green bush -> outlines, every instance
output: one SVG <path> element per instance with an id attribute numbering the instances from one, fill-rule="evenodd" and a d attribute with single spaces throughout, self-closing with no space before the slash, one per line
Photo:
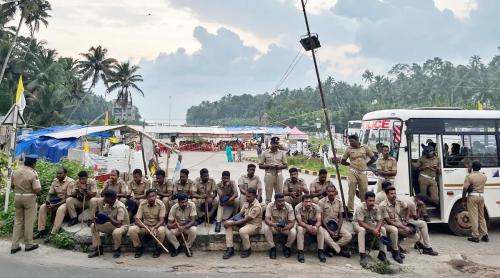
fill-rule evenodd
<path id="1" fill-rule="evenodd" d="M 10 200 L 7 212 L 5 214 L 3 209 L 4 207 L 4 197 L 3 195 L 0 199 L 1 204 L 0 223 L 0 236 L 8 236 L 12 233 L 14 224 L 15 212 L 13 193 L 10 197 Z"/>
<path id="2" fill-rule="evenodd" d="M 74 249 L 76 245 L 76 241 L 74 239 L 72 235 L 66 232 L 63 231 L 59 233 L 51 237 L 51 238 L 50 242 L 56 246 L 57 248 L 64 249 Z"/>
<path id="3" fill-rule="evenodd" d="M 308 157 L 306 156 L 299 155 L 297 156 L 292 156 L 287 158 L 288 165 L 291 167 L 295 167 L 300 168 L 306 170 L 314 171 L 318 171 L 323 168 L 323 161 L 320 159 Z M 348 174 L 348 167 L 339 164 L 339 168 L 341 176 L 347 176 Z M 329 174 L 336 174 L 336 170 L 332 167 L 329 167 L 325 170 L 327 170 Z"/>
<path id="4" fill-rule="evenodd" d="M 390 265 L 380 261 L 378 261 L 374 263 L 370 268 L 373 272 L 384 275 L 389 274 L 395 274 L 395 270 L 394 269 L 390 267 Z"/>

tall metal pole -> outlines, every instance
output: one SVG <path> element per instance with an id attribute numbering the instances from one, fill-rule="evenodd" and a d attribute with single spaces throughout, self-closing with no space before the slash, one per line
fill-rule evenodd
<path id="1" fill-rule="evenodd" d="M 172 96 L 169 96 L 169 126 L 171 126 L 171 118 L 172 102 Z"/>
<path id="2" fill-rule="evenodd" d="M 8 171 L 7 175 L 6 186 L 7 186 L 6 191 L 4 203 L 4 212 L 5 214 L 8 210 L 9 197 L 12 184 L 11 183 L 12 176 L 13 172 L 12 166 L 15 155 L 16 137 L 17 125 L 19 109 L 17 102 L 14 105 L 13 114 L 12 133 L 10 139 L 10 154 L 8 160 Z"/>
<path id="3" fill-rule="evenodd" d="M 341 197 L 345 212 L 347 212 L 347 209 L 342 184 L 339 167 L 337 159 L 336 151 L 331 130 L 330 121 L 329 122 L 328 111 L 326 106 L 324 94 L 320 77 L 314 48 L 311 51 L 313 59 L 315 70 L 316 75 L 321 99 L 322 109 L 324 113 L 325 122 L 327 129 L 329 137 L 332 150 L 334 163 L 335 165 L 337 178 L 338 180 Z M 310 31 L 309 24 L 306 12 L 304 0 L 301 0 L 302 8 L 308 36 L 310 41 L 312 41 L 311 33 Z"/>

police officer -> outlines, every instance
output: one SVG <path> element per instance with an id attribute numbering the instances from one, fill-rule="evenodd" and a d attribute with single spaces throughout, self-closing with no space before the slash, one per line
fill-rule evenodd
<path id="1" fill-rule="evenodd" d="M 287 236 L 287 241 L 284 246 L 283 253 L 286 258 L 291 257 L 291 248 L 296 238 L 297 234 L 295 226 L 295 217 L 293 208 L 291 204 L 286 202 L 283 193 L 276 193 L 274 196 L 274 202 L 269 203 L 266 208 L 265 217 L 265 222 L 266 224 L 263 229 L 265 237 L 270 247 L 269 255 L 271 259 L 276 259 L 276 249 L 273 237 L 274 234 L 283 234 Z"/>
<path id="2" fill-rule="evenodd" d="M 299 173 L 297 168 L 289 168 L 290 177 L 286 179 L 284 183 L 283 192 L 285 197 L 285 201 L 290 204 L 294 207 L 301 202 L 301 195 L 309 193 L 306 187 L 305 181 L 301 178 L 298 177 Z"/>
<path id="3" fill-rule="evenodd" d="M 359 191 L 359 197 L 364 196 L 367 191 L 368 182 L 367 177 L 367 166 L 374 163 L 377 159 L 371 149 L 367 146 L 360 144 L 358 135 L 351 135 L 348 137 L 350 145 L 346 150 L 341 160 L 341 164 L 349 167 L 348 184 L 349 188 L 348 203 L 349 217 L 351 217 L 354 210 L 354 197 L 357 188 Z M 348 158 L 350 162 L 346 162 Z M 369 161 L 367 162 L 368 157 Z"/>
<path id="4" fill-rule="evenodd" d="M 128 195 L 128 188 L 125 182 L 120 178 L 120 174 L 119 170 L 113 169 L 110 173 L 110 178 L 104 182 L 102 191 L 101 192 L 101 197 L 92 198 L 90 201 L 90 212 L 93 217 L 97 211 L 98 207 L 104 205 L 104 200 L 103 195 L 106 190 L 112 190 L 116 192 L 118 200 L 124 203 L 126 202 L 126 198 Z"/>
<path id="5" fill-rule="evenodd" d="M 59 167 L 56 172 L 56 177 L 52 183 L 49 189 L 47 197 L 46 202 L 40 206 L 38 217 L 38 233 L 37 237 L 41 237 L 46 235 L 49 233 L 46 229 L 47 215 L 49 211 L 56 214 L 56 218 L 54 220 L 54 225 L 53 230 L 55 226 L 57 232 L 63 221 L 66 211 L 66 207 L 65 203 L 68 196 L 73 188 L 74 184 L 74 180 L 67 176 L 67 170 L 63 167 Z M 61 208 L 62 212 L 57 213 L 60 209 L 61 205 L 65 207 Z"/>
<path id="6" fill-rule="evenodd" d="M 270 149 L 263 152 L 260 159 L 259 168 L 265 170 L 265 175 L 264 179 L 266 195 L 266 205 L 270 202 L 273 195 L 273 189 L 275 193 L 283 192 L 283 178 L 280 170 L 287 168 L 287 162 L 286 153 L 279 149 L 279 137 L 271 137 L 271 145 Z"/>
<path id="7" fill-rule="evenodd" d="M 128 183 L 128 198 L 129 198 L 134 201 L 139 205 L 141 201 L 145 200 L 145 193 L 151 186 L 151 185 L 150 181 L 144 178 L 143 174 L 141 169 L 135 169 L 133 172 L 133 178 Z"/>
<path id="8" fill-rule="evenodd" d="M 168 213 L 170 208 L 169 203 L 170 199 L 173 194 L 173 185 L 172 181 L 166 179 L 166 174 L 164 170 L 158 169 L 160 170 L 156 170 L 155 175 L 155 180 L 153 183 L 153 188 L 156 189 L 158 198 L 162 201 L 165 206 L 166 210 L 166 213 Z"/>
<path id="9" fill-rule="evenodd" d="M 204 168 L 200 170 L 200 177 L 197 177 L 194 182 L 192 194 L 193 199 L 192 200 L 196 206 L 198 219 L 197 224 L 201 224 L 203 222 L 208 220 L 210 223 L 210 220 L 214 215 L 217 210 L 219 203 L 219 199 L 217 196 L 217 186 L 214 179 L 210 177 L 208 169 Z M 204 220 L 205 216 L 207 210 L 208 212 L 208 217 Z"/>
<path id="10" fill-rule="evenodd" d="M 478 243 L 480 239 L 485 242 L 489 242 L 488 232 L 486 222 L 484 215 L 484 189 L 487 179 L 486 175 L 480 171 L 481 169 L 481 163 L 478 161 L 472 161 L 472 172 L 465 178 L 463 190 L 462 201 L 464 207 L 468 210 L 471 223 L 471 237 L 468 238 L 469 241 Z"/>
<path id="11" fill-rule="evenodd" d="M 192 251 L 190 252 L 192 245 L 197 237 L 197 229 L 195 225 L 195 221 L 197 213 L 195 204 L 191 201 L 188 200 L 188 195 L 182 192 L 176 194 L 177 202 L 170 210 L 168 217 L 167 229 L 165 231 L 168 241 L 174 246 L 174 250 L 170 253 L 173 258 L 181 252 L 181 247 L 177 238 L 181 233 L 187 237 L 187 240 L 185 248 L 185 253 L 188 257 L 192 257 Z"/>
<path id="12" fill-rule="evenodd" d="M 418 179 L 420 193 L 428 195 L 431 202 L 437 205 L 439 202 L 438 186 L 436 181 L 436 177 L 440 174 L 439 159 L 435 154 L 435 148 L 429 145 L 430 146 L 423 146 L 423 156 L 417 161 L 416 166 L 420 172 Z"/>
<path id="13" fill-rule="evenodd" d="M 33 228 L 36 217 L 37 210 L 36 195 L 40 193 L 41 187 L 35 167 L 37 160 L 37 156 L 26 156 L 24 163 L 24 166 L 22 166 L 13 173 L 12 178 L 12 184 L 14 189 L 15 215 L 14 225 L 12 238 L 11 255 L 21 250 L 20 244 L 24 238 L 25 251 L 31 251 L 38 248 L 38 244 L 33 244 Z"/>
<path id="14" fill-rule="evenodd" d="M 90 207 L 90 203 L 94 204 L 95 200 L 91 200 L 97 195 L 97 188 L 95 180 L 88 178 L 88 173 L 85 171 L 81 171 L 78 175 L 79 178 L 66 202 L 67 208 L 67 212 L 71 219 L 67 226 L 72 226 L 78 224 L 78 216 L 75 208 L 82 208 L 82 210 Z M 98 207 L 93 205 L 92 209 Z M 95 215 L 95 209 L 94 212 Z"/>
<path id="15" fill-rule="evenodd" d="M 318 204 L 320 199 L 326 196 L 326 188 L 329 186 L 333 185 L 333 184 L 329 178 L 328 180 L 328 173 L 326 169 L 320 169 L 318 175 L 318 176 L 315 180 L 311 182 L 309 187 L 310 193 L 310 194 L 313 198 L 313 203 Z"/>
<path id="16" fill-rule="evenodd" d="M 117 199 L 117 193 L 111 189 L 107 189 L 102 192 L 103 198 L 103 206 L 98 208 L 99 210 L 91 225 L 92 240 L 92 244 L 95 249 L 88 255 L 89 259 L 103 254 L 103 248 L 101 242 L 100 234 L 101 232 L 112 236 L 113 242 L 113 249 L 114 251 L 113 258 L 118 258 L 121 254 L 122 237 L 127 231 L 129 223 L 130 224 L 127 210 L 124 204 Z"/>
<path id="17" fill-rule="evenodd" d="M 223 214 L 226 207 L 232 210 L 231 215 L 239 209 L 238 191 L 237 187 L 234 181 L 230 179 L 230 171 L 223 171 L 221 181 L 217 185 L 217 194 L 219 198 L 219 205 L 217 211 L 216 219 L 215 232 L 218 233 L 221 231 L 221 223 L 223 219 Z"/>
<path id="18" fill-rule="evenodd" d="M 238 181 L 238 185 L 240 194 L 240 207 L 242 207 L 245 201 L 246 197 L 246 191 L 248 188 L 252 188 L 256 189 L 257 193 L 257 198 L 259 202 L 262 202 L 262 183 L 259 177 L 255 175 L 256 165 L 254 164 L 248 164 L 247 167 L 247 174 L 240 177 Z"/>
<path id="19" fill-rule="evenodd" d="M 382 182 L 381 188 L 382 190 L 376 193 L 375 201 L 377 205 L 381 205 L 379 204 L 386 200 L 386 196 L 385 189 L 389 187 L 393 187 L 392 183 L 390 181 L 386 180 Z"/>
<path id="20" fill-rule="evenodd" d="M 312 197 L 306 194 L 302 196 L 302 202 L 295 207 L 295 214 L 298 226 L 297 227 L 297 240 L 298 260 L 301 264 L 305 262 L 304 251 L 304 239 L 306 233 L 310 235 L 315 236 L 317 240 L 318 252 L 318 257 L 321 263 L 325 263 L 326 259 L 324 251 L 324 238 L 326 231 L 322 226 L 321 211 L 320 207 L 312 202 Z"/>
<path id="21" fill-rule="evenodd" d="M 345 257 L 351 257 L 350 251 L 344 248 L 352 239 L 352 235 L 343 224 L 343 217 L 344 209 L 335 186 L 331 185 L 326 188 L 327 196 L 321 199 L 318 204 L 322 213 L 322 222 L 326 232 L 325 235 L 325 243 L 334 250 L 335 254 Z M 329 221 L 334 221 L 337 225 L 337 229 L 335 230 L 330 229 Z M 327 248 L 326 254 L 331 257 L 332 255 Z"/>
<path id="22" fill-rule="evenodd" d="M 376 165 L 376 173 L 378 177 L 377 188 L 377 192 L 382 191 L 382 184 L 384 181 L 388 181 L 394 184 L 394 179 L 397 173 L 397 160 L 389 155 L 390 148 L 386 145 L 382 145 L 381 149 L 382 157 L 377 160 Z"/>
<path id="23" fill-rule="evenodd" d="M 241 258 L 248 258 L 251 254 L 250 236 L 259 233 L 262 223 L 262 207 L 256 198 L 257 194 L 256 190 L 252 188 L 249 188 L 246 193 L 246 201 L 241 210 L 236 216 L 231 219 L 224 222 L 226 245 L 227 249 L 223 256 L 223 259 L 228 259 L 234 255 L 233 236 L 233 229 L 237 229 L 241 239 L 243 248 L 241 254 Z"/>

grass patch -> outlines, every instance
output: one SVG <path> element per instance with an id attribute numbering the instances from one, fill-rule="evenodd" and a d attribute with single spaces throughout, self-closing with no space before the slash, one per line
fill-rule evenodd
<path id="1" fill-rule="evenodd" d="M 316 172 L 323 168 L 323 161 L 319 159 L 315 158 L 312 158 L 304 156 L 294 156 L 286 158 L 288 159 L 288 165 L 291 166 L 306 170 L 312 171 L 316 171 Z M 348 174 L 348 167 L 339 164 L 339 168 L 341 176 L 347 176 Z M 326 170 L 327 170 L 329 174 L 336 174 L 336 171 L 334 167 L 327 167 Z"/>
<path id="2" fill-rule="evenodd" d="M 371 265 L 370 268 L 371 270 L 376 273 L 384 275 L 390 275 L 395 274 L 396 271 L 392 268 L 391 268 L 389 264 L 384 263 L 380 261 L 378 261 Z"/>
<path id="3" fill-rule="evenodd" d="M 61 232 L 57 234 L 52 236 L 50 242 L 56 246 L 58 248 L 71 250 L 69 249 L 74 249 L 76 245 L 76 242 L 71 234 L 67 233 L 68 232 L 61 231 Z"/>

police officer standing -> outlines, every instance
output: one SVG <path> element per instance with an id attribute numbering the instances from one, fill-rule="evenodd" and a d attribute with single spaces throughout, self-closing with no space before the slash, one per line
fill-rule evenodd
<path id="1" fill-rule="evenodd" d="M 279 193 L 283 192 L 283 178 L 280 170 L 287 169 L 287 162 L 286 153 L 279 149 L 279 137 L 271 137 L 271 147 L 262 154 L 260 159 L 259 168 L 265 170 L 265 175 L 264 179 L 266 195 L 266 204 L 270 203 L 273 193 Z"/>
<path id="2" fill-rule="evenodd" d="M 14 200 L 15 204 L 15 216 L 12 240 L 11 255 L 21 250 L 20 243 L 24 238 L 25 247 L 25 251 L 30 251 L 38 248 L 38 244 L 33 244 L 33 228 L 36 217 L 37 210 L 36 195 L 40 193 L 41 187 L 35 167 L 37 159 L 37 156 L 26 156 L 24 166 L 21 167 L 13 173 L 12 180 L 15 196 Z"/>
<path id="3" fill-rule="evenodd" d="M 472 172 L 465 178 L 462 199 L 464 207 L 468 210 L 471 223 L 471 231 L 472 229 L 471 237 L 468 238 L 469 241 L 479 243 L 479 238 L 485 242 L 489 242 L 488 232 L 486 222 L 484 215 L 484 189 L 487 179 L 486 175 L 480 171 L 481 169 L 481 163 L 478 161 L 472 161 Z M 468 196 L 466 198 L 467 192 Z"/>
<path id="4" fill-rule="evenodd" d="M 376 173 L 378 177 L 377 188 L 377 192 L 382 191 L 382 182 L 388 181 L 394 184 L 394 179 L 397 173 L 397 163 L 396 159 L 390 156 L 389 152 L 389 148 L 386 144 L 381 147 L 382 153 L 382 157 L 377 160 L 376 165 Z"/>
<path id="5" fill-rule="evenodd" d="M 438 186 L 436 181 L 436 177 L 440 174 L 439 160 L 435 153 L 435 149 L 429 143 L 429 146 L 424 146 L 423 154 L 417 162 L 416 166 L 420 171 L 418 179 L 420 193 L 428 195 L 431 202 L 437 205 L 439 201 Z"/>

